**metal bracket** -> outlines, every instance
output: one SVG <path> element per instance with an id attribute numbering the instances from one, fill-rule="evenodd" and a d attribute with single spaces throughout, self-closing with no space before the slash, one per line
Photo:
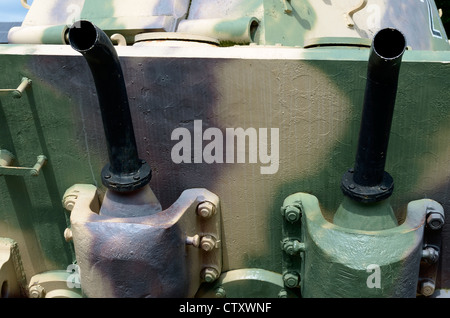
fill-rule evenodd
<path id="1" fill-rule="evenodd" d="M 47 161 L 47 157 L 43 155 L 37 156 L 37 160 L 33 167 L 30 168 L 26 167 L 15 167 L 10 165 L 14 159 L 14 157 L 9 151 L 0 149 L 0 176 L 4 175 L 17 176 L 38 176 L 40 171 Z"/>
<path id="2" fill-rule="evenodd" d="M 19 86 L 15 89 L 0 89 L 0 93 L 12 93 L 13 97 L 16 98 L 21 98 L 25 89 L 32 84 L 32 80 L 26 77 L 23 77 L 21 82 Z"/>
<path id="3" fill-rule="evenodd" d="M 102 208 L 109 203 L 103 197 L 101 205 L 97 188 L 93 185 L 77 184 L 67 190 L 63 198 L 63 205 L 71 212 L 70 219 L 72 238 L 80 271 L 83 293 L 88 297 L 118 297 L 122 298 L 151 297 L 165 298 L 172 297 L 194 297 L 201 284 L 212 286 L 220 277 L 222 270 L 222 253 L 221 220 L 219 197 L 205 189 L 198 188 L 185 190 L 173 205 L 150 215 L 135 217 L 118 217 L 102 214 Z M 130 204 L 128 208 L 132 210 L 134 206 Z M 129 268 L 134 268 L 130 273 Z M 109 273 L 104 275 L 98 273 Z"/>

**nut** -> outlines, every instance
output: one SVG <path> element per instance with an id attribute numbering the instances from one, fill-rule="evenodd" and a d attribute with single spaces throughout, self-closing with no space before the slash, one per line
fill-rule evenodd
<path id="1" fill-rule="evenodd" d="M 294 288 L 298 286 L 300 279 L 299 275 L 297 273 L 293 272 L 288 272 L 283 275 L 283 280 L 285 285 L 290 288 Z"/>
<path id="2" fill-rule="evenodd" d="M 443 215 L 437 212 L 430 212 L 427 218 L 427 223 L 430 228 L 434 230 L 437 230 L 442 228 L 444 224 L 444 219 Z"/>
<path id="3" fill-rule="evenodd" d="M 296 240 L 295 240 L 286 239 L 282 241 L 282 250 L 283 250 L 288 254 L 293 256 L 294 255 L 300 252 L 305 250 L 305 244 Z"/>
<path id="4" fill-rule="evenodd" d="M 284 215 L 285 219 L 291 223 L 293 223 L 299 220 L 301 215 L 301 210 L 299 207 L 292 205 L 288 205 L 284 210 Z"/>
<path id="5" fill-rule="evenodd" d="M 44 288 L 40 285 L 34 285 L 29 288 L 29 297 L 32 298 L 44 298 L 45 296 L 45 292 Z"/>
<path id="6" fill-rule="evenodd" d="M 287 298 L 288 296 L 288 294 L 286 290 L 285 289 L 281 289 L 277 296 L 279 297 L 277 298 Z"/>
<path id="7" fill-rule="evenodd" d="M 200 203 L 197 208 L 197 214 L 202 217 L 207 218 L 209 218 L 213 216 L 216 212 L 216 208 L 214 204 L 208 201 L 203 201 L 205 202 Z"/>
<path id="8" fill-rule="evenodd" d="M 208 283 L 210 283 L 214 281 L 219 277 L 219 273 L 216 269 L 211 267 L 208 267 L 203 270 L 202 275 L 203 279 Z"/>
<path id="9" fill-rule="evenodd" d="M 426 260 L 427 262 L 431 263 L 435 263 L 438 261 L 439 257 L 439 251 L 435 248 L 432 246 L 427 246 L 422 252 L 422 258 Z"/>
<path id="10" fill-rule="evenodd" d="M 66 210 L 68 211 L 72 211 L 76 201 L 77 197 L 76 195 L 69 195 L 65 197 L 64 197 L 63 201 L 63 205 Z"/>
<path id="11" fill-rule="evenodd" d="M 220 286 L 217 289 L 216 287 L 215 294 L 217 298 L 225 298 L 226 296 L 226 292 L 224 288 Z"/>
<path id="12" fill-rule="evenodd" d="M 216 242 L 217 242 L 215 238 L 209 235 L 207 235 L 202 237 L 200 245 L 203 250 L 205 251 L 209 251 L 213 250 L 216 246 Z"/>

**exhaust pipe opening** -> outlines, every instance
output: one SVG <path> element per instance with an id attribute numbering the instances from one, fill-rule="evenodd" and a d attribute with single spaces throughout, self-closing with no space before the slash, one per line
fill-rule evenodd
<path id="1" fill-rule="evenodd" d="M 406 48 L 406 42 L 405 38 L 401 32 L 395 29 L 387 28 L 379 31 L 373 40 L 373 48 L 376 53 L 382 58 L 386 60 L 394 59 L 398 58 L 403 55 Z"/>
<path id="2" fill-rule="evenodd" d="M 69 42 L 73 49 L 79 52 L 83 52 L 88 50 L 94 46 L 97 39 L 97 31 L 95 26 L 91 23 L 83 20 L 78 22 L 78 24 L 74 24 L 69 30 L 70 33 Z"/>

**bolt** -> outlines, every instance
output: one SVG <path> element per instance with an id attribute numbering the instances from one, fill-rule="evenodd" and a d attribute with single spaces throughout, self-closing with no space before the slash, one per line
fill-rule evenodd
<path id="1" fill-rule="evenodd" d="M 216 244 L 216 239 L 213 237 L 209 235 L 207 235 L 202 237 L 200 245 L 203 250 L 206 251 L 210 251 L 215 248 Z"/>
<path id="2" fill-rule="evenodd" d="M 437 230 L 442 228 L 444 224 L 444 218 L 442 214 L 437 212 L 431 212 L 430 214 L 429 212 L 427 219 L 427 223 L 430 228 L 434 230 Z"/>
<path id="3" fill-rule="evenodd" d="M 283 280 L 285 285 L 290 288 L 294 288 L 298 286 L 299 282 L 299 276 L 297 273 L 293 272 L 288 272 L 283 275 Z"/>
<path id="4" fill-rule="evenodd" d="M 66 228 L 63 235 L 64 235 L 65 241 L 68 242 L 72 241 L 73 239 L 73 234 L 71 229 L 70 228 Z"/>
<path id="5" fill-rule="evenodd" d="M 208 283 L 210 283 L 214 281 L 219 277 L 219 273 L 216 269 L 211 267 L 208 267 L 203 270 L 202 275 L 203 279 Z"/>
<path id="6" fill-rule="evenodd" d="M 426 260 L 427 262 L 431 263 L 435 263 L 438 261 L 439 257 L 439 251 L 433 247 L 431 246 L 429 246 L 422 250 L 422 258 Z"/>
<path id="7" fill-rule="evenodd" d="M 44 288 L 40 285 L 34 285 L 29 288 L 29 297 L 32 298 L 44 298 L 45 294 L 45 292 Z"/>
<path id="8" fill-rule="evenodd" d="M 189 236 L 186 237 L 186 244 L 189 245 L 193 245 L 195 247 L 199 247 L 200 243 L 200 236 L 197 234 L 191 237 Z"/>
<path id="9" fill-rule="evenodd" d="M 295 255 L 296 251 L 295 250 L 294 244 L 291 242 L 287 242 L 289 243 L 285 243 L 283 247 L 284 251 L 290 255 Z"/>
<path id="10" fill-rule="evenodd" d="M 220 286 L 215 290 L 215 294 L 217 298 L 224 298 L 226 297 L 226 293 L 225 289 L 221 286 Z"/>
<path id="11" fill-rule="evenodd" d="M 286 220 L 292 223 L 293 223 L 299 220 L 301 212 L 299 208 L 295 206 L 289 205 L 291 206 L 287 206 L 285 212 L 284 217 L 285 215 Z"/>
<path id="12" fill-rule="evenodd" d="M 278 298 L 287 298 L 288 294 L 286 290 L 285 289 L 281 289 L 279 293 L 278 294 Z"/>
<path id="13" fill-rule="evenodd" d="M 422 295 L 426 296 L 430 296 L 434 293 L 435 287 L 435 285 L 433 281 L 429 280 L 422 281 L 420 291 Z"/>
<path id="14" fill-rule="evenodd" d="M 66 210 L 71 211 L 72 211 L 76 201 L 77 197 L 77 195 L 75 194 L 71 194 L 64 197 L 63 201 L 63 205 Z"/>
<path id="15" fill-rule="evenodd" d="M 211 217 L 216 213 L 216 209 L 214 204 L 210 202 L 206 201 L 200 203 L 197 208 L 197 214 L 202 217 L 207 218 Z"/>
<path id="16" fill-rule="evenodd" d="M 294 240 L 286 239 L 282 241 L 282 250 L 284 250 L 287 254 L 292 255 L 294 255 L 301 251 L 304 251 L 305 249 L 305 244 L 298 241 L 299 240 Z"/>

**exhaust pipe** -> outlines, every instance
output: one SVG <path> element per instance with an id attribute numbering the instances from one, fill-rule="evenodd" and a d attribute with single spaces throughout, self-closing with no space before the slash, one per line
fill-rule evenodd
<path id="1" fill-rule="evenodd" d="M 341 189 L 345 195 L 356 201 L 365 203 L 378 202 L 389 198 L 393 192 L 394 184 L 393 178 L 388 172 L 384 171 L 391 126 L 397 90 L 398 79 L 402 57 L 406 48 L 406 39 L 400 31 L 392 28 L 387 28 L 379 31 L 374 37 L 369 58 L 363 110 L 356 156 L 354 168 L 346 172 L 342 178 Z"/>
<path id="2" fill-rule="evenodd" d="M 73 24 L 68 31 L 68 39 L 71 47 L 83 55 L 88 64 L 93 76 L 98 96 L 109 156 L 109 163 L 105 165 L 101 173 L 102 183 L 109 189 L 121 193 L 128 193 L 141 188 L 148 184 L 151 178 L 151 167 L 143 160 L 139 159 L 132 121 L 124 79 L 117 52 L 109 38 L 103 31 L 89 21 L 82 20 Z"/>

